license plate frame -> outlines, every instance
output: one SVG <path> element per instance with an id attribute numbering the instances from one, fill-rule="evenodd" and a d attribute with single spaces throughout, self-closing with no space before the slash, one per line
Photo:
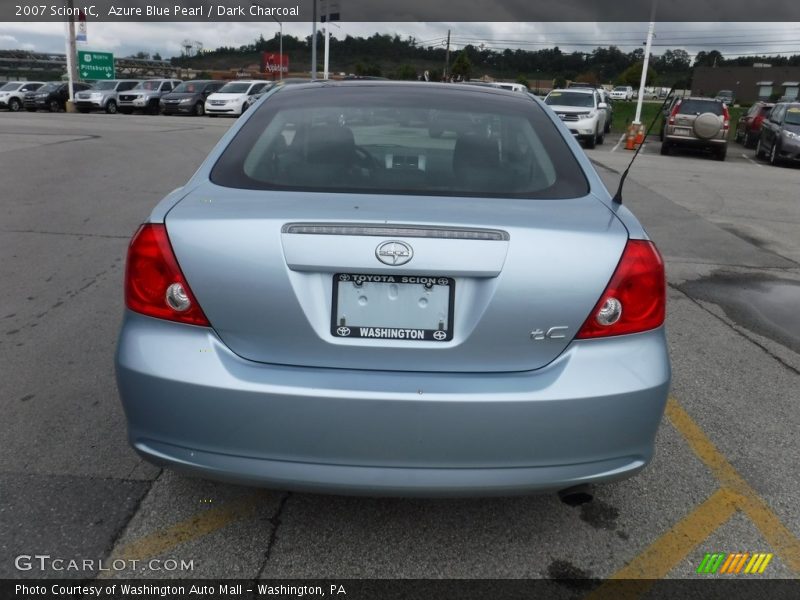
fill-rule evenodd
<path id="1" fill-rule="evenodd" d="M 453 277 L 441 276 L 425 276 L 409 274 L 399 275 L 367 274 L 339 272 L 332 276 L 332 294 L 330 334 L 337 339 L 369 339 L 443 343 L 453 340 L 454 320 L 454 305 L 456 281 Z M 431 286 L 448 287 L 447 298 L 447 321 L 444 327 L 435 329 L 410 326 L 380 326 L 376 324 L 348 323 L 341 324 L 338 319 L 339 303 L 339 285 L 358 281 L 373 285 L 425 286 L 427 282 L 431 282 Z"/>

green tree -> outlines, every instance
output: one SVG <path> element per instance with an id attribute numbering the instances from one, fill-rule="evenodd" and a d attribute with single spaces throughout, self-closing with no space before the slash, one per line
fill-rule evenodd
<path id="1" fill-rule="evenodd" d="M 393 79 L 406 80 L 417 80 L 417 74 L 416 70 L 412 65 L 408 64 L 403 64 L 395 71 Z"/>
<path id="2" fill-rule="evenodd" d="M 382 72 L 379 66 L 373 63 L 365 65 L 359 62 L 355 66 L 355 74 L 361 76 L 374 76 L 378 77 L 382 76 Z"/>
<path id="3" fill-rule="evenodd" d="M 679 49 L 674 50 L 666 50 L 655 62 L 655 67 L 658 72 L 680 72 L 687 71 L 691 66 L 691 60 L 689 54 L 685 50 Z"/>
<path id="4" fill-rule="evenodd" d="M 713 50 L 708 52 L 702 51 L 697 54 L 695 59 L 694 66 L 707 66 L 712 67 L 717 66 L 721 66 L 726 62 L 723 56 L 718 50 Z"/>
<path id="5" fill-rule="evenodd" d="M 437 69 L 429 69 L 429 82 L 441 82 L 443 74 L 441 69 L 435 68 Z"/>
<path id="6" fill-rule="evenodd" d="M 469 59 L 466 52 L 462 51 L 458 55 L 451 68 L 451 74 L 456 77 L 466 81 L 470 79 L 472 71 L 472 64 Z"/>
<path id="7" fill-rule="evenodd" d="M 637 63 L 627 68 L 620 76 L 618 82 L 624 85 L 629 85 L 635 88 L 638 88 L 641 78 L 643 66 L 643 63 Z M 652 67 L 648 67 L 646 82 L 646 85 L 653 85 L 656 80 L 656 72 Z"/>
<path id="8" fill-rule="evenodd" d="M 529 80 L 523 75 L 521 74 L 517 76 L 516 81 L 516 82 L 522 84 L 527 88 L 531 87 L 530 86 Z"/>

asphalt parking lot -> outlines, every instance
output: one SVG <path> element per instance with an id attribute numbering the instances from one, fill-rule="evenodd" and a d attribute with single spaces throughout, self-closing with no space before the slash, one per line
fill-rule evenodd
<path id="1" fill-rule="evenodd" d="M 113 353 L 123 305 L 122 285 L 125 251 L 131 234 L 159 199 L 186 180 L 233 121 L 225 119 L 104 115 L 1 113 L 0 118 L 0 281 L 0 440 L 0 577 L 71 577 L 414 578 L 629 578 L 692 577 L 706 552 L 769 552 L 775 555 L 762 577 L 785 578 L 800 576 L 800 445 L 796 439 L 800 426 L 800 235 L 800 168 L 773 168 L 753 161 L 752 152 L 732 143 L 725 163 L 689 154 L 660 157 L 657 142 L 648 143 L 628 179 L 623 198 L 650 232 L 666 259 L 669 284 L 668 335 L 674 372 L 671 399 L 659 433 L 656 458 L 646 471 L 630 480 L 598 488 L 593 503 L 569 507 L 554 496 L 441 500 L 335 497 L 251 489 L 185 478 L 144 463 L 127 445 L 124 418 L 114 383 Z M 137 569 L 109 572 L 19 571 L 14 558 L 22 554 L 98 560 L 121 558 L 140 561 Z M 588 154 L 612 191 L 632 154 L 611 138 Z M 192 570 L 157 570 L 167 559 L 191 562 Z"/>

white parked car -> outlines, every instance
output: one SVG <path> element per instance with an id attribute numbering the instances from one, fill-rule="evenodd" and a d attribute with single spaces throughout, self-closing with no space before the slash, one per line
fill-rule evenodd
<path id="1" fill-rule="evenodd" d="M 518 83 L 514 83 L 496 82 L 492 84 L 498 88 L 508 90 L 508 91 L 523 92 L 527 93 L 529 90 L 525 85 Z"/>
<path id="2" fill-rule="evenodd" d="M 26 93 L 38 90 L 45 82 L 19 81 L 13 81 L 5 84 L 0 87 L 0 109 L 7 109 L 12 112 L 17 112 L 23 107 L 24 97 Z"/>
<path id="3" fill-rule="evenodd" d="M 622 100 L 631 101 L 634 95 L 633 88 L 630 86 L 616 86 L 610 93 L 611 99 L 616 100 Z"/>
<path id="4" fill-rule="evenodd" d="M 238 80 L 227 83 L 218 91 L 208 96 L 205 103 L 205 110 L 206 114 L 212 117 L 219 115 L 230 115 L 239 116 L 247 109 L 248 105 L 246 102 L 249 97 L 259 93 L 266 86 L 272 82 L 260 80 Z"/>
<path id="5" fill-rule="evenodd" d="M 571 88 L 569 89 L 557 89 L 550 92 L 544 101 L 557 115 L 564 123 L 573 135 L 582 141 L 587 148 L 594 148 L 596 144 L 602 144 L 604 140 L 608 104 L 602 101 L 597 89 L 581 88 Z"/>

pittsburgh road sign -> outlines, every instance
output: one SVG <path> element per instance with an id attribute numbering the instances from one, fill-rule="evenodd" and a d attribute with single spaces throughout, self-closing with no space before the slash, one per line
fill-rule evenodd
<path id="1" fill-rule="evenodd" d="M 112 53 L 85 51 L 78 51 L 78 71 L 82 79 L 92 79 L 96 80 L 111 79 L 115 78 L 114 57 Z"/>

